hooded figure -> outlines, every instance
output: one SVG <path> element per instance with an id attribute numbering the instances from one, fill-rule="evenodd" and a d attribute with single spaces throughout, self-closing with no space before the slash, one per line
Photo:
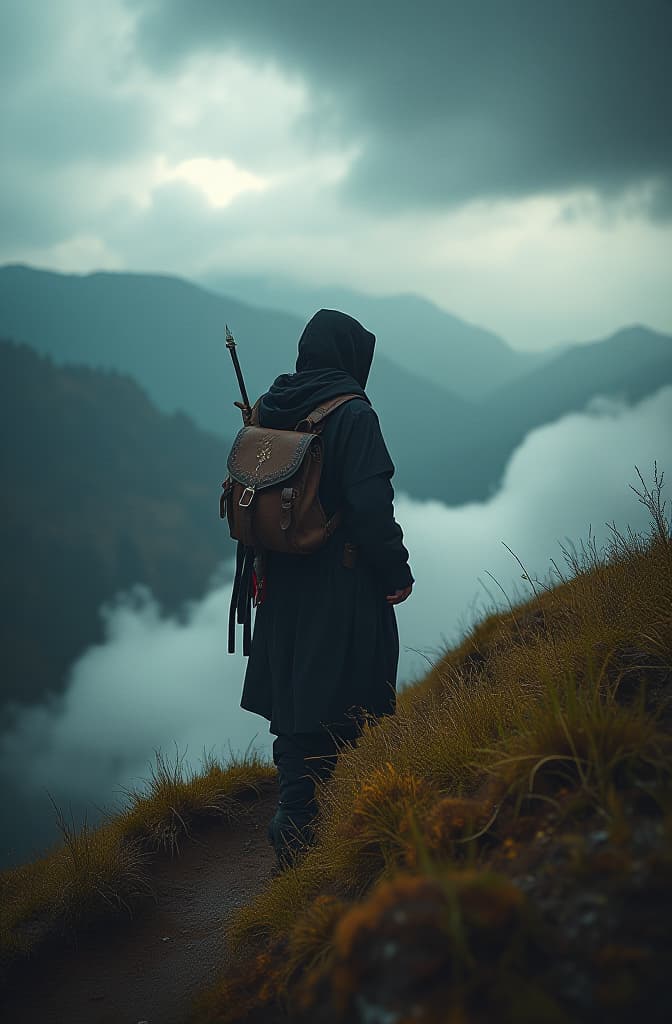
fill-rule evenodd
<path id="1" fill-rule="evenodd" d="M 395 604 L 414 582 L 401 529 L 394 519 L 392 477 L 395 469 L 381 433 L 378 418 L 364 390 L 373 358 L 376 337 L 344 313 L 322 309 L 309 321 L 300 338 L 295 373 L 280 375 L 259 403 L 259 424 L 264 427 L 290 429 L 323 402 L 340 394 L 360 394 L 330 414 L 323 428 L 324 457 L 319 496 L 327 517 L 342 508 L 343 520 L 323 547 L 309 555 L 266 552 L 266 588 L 263 603 L 258 604 L 240 707 L 269 719 L 280 784 L 280 805 L 268 832 L 283 864 L 282 850 L 311 838 L 310 822 L 315 814 L 314 785 L 307 772 L 324 779 L 333 768 L 337 741 L 354 741 L 362 724 L 361 711 L 377 716 L 394 713 L 399 642 L 392 596 Z M 345 543 L 356 546 L 354 564 L 345 555 Z"/>

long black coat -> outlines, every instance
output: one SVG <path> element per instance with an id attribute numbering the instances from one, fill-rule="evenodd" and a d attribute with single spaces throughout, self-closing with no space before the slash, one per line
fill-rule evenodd
<path id="1" fill-rule="evenodd" d="M 344 519 L 323 548 L 309 555 L 267 552 L 265 599 L 256 609 L 251 648 L 240 706 L 269 720 L 272 734 L 312 733 L 347 722 L 350 710 L 359 706 L 376 715 L 394 712 L 399 646 L 395 610 L 384 598 L 413 582 L 401 529 L 394 519 L 392 478 L 394 467 L 381 433 L 379 421 L 364 391 L 376 339 L 356 321 L 337 311 L 321 310 L 308 324 L 300 340 L 296 374 L 281 374 L 260 402 L 259 419 L 261 426 L 291 429 L 321 402 L 338 394 L 357 392 L 361 397 L 345 403 L 327 418 L 323 431 L 324 455 L 319 497 L 328 516 L 341 507 Z M 343 562 L 344 541 L 357 544 L 356 565 L 350 569 Z"/>

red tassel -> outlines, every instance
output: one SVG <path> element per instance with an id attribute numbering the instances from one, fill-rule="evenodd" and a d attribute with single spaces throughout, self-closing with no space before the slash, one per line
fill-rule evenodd
<path id="1" fill-rule="evenodd" d="M 259 582 L 256 572 L 253 570 L 252 576 L 253 602 L 254 606 L 256 607 L 262 603 L 266 595 L 266 578 L 263 576 Z"/>

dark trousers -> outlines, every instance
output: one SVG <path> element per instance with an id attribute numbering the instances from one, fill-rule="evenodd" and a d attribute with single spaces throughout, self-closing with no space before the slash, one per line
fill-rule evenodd
<path id="1" fill-rule="evenodd" d="M 273 759 L 278 771 L 280 795 L 277 809 L 268 827 L 268 837 L 275 849 L 279 864 L 284 867 L 293 863 L 300 852 L 314 840 L 314 826 L 317 810 L 315 795 L 316 782 L 328 779 L 334 770 L 340 745 L 354 743 L 359 733 L 359 726 L 354 723 L 334 732 L 279 734 L 273 742 Z"/>

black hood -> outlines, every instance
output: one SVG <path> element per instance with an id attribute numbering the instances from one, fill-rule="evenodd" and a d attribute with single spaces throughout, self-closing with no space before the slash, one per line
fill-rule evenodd
<path id="1" fill-rule="evenodd" d="M 299 342 L 295 374 L 281 374 L 262 397 L 259 412 L 260 425 L 273 428 L 290 429 L 324 401 L 345 393 L 359 394 L 364 400 L 369 401 L 364 390 L 372 363 L 376 337 L 364 328 L 357 320 L 339 311 L 322 309 L 315 314 L 305 327 Z"/>

